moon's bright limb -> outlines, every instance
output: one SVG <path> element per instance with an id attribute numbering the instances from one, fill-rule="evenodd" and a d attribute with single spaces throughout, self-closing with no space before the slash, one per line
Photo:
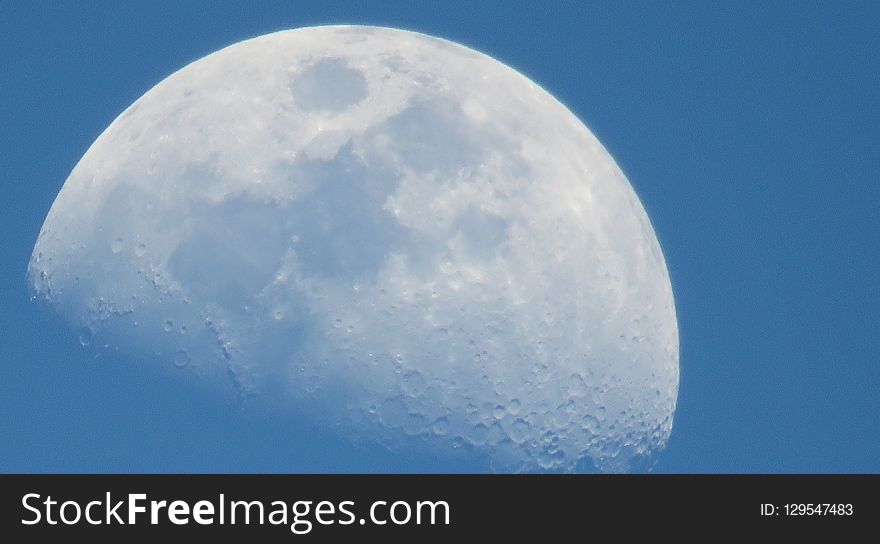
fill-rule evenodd
<path id="1" fill-rule="evenodd" d="M 624 175 L 590 131 L 552 96 L 517 72 L 469 48 L 416 33 L 372 27 L 316 27 L 267 35 L 230 46 L 187 66 L 158 84 L 119 116 L 94 143 L 67 179 L 43 226 L 28 269 L 33 288 L 88 336 L 99 334 L 158 363 L 233 382 L 241 393 L 289 397 L 291 407 L 347 433 L 400 447 L 420 447 L 441 454 L 455 450 L 484 459 L 494 470 L 626 470 L 665 445 L 671 430 L 679 379 L 677 325 L 670 283 L 661 250 L 645 211 Z"/>

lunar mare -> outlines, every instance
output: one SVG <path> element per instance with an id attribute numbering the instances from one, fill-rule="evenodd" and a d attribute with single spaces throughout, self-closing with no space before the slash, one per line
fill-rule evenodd
<path id="1" fill-rule="evenodd" d="M 36 243 L 28 271 L 33 290 L 82 331 L 85 345 L 92 337 L 209 383 L 230 384 L 244 397 L 278 397 L 288 409 L 353 438 L 440 455 L 468 455 L 497 471 L 623 471 L 646 466 L 670 436 L 679 383 L 677 321 L 666 265 L 649 219 L 627 179 L 593 134 L 556 99 L 521 74 L 487 56 L 446 41 L 411 32 L 373 27 L 314 27 L 270 34 L 235 44 L 187 65 L 145 93 L 105 130 L 76 165 L 53 204 Z"/>

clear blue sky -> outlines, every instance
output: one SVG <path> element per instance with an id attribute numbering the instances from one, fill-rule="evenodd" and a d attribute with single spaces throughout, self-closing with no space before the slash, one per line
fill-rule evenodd
<path id="1" fill-rule="evenodd" d="M 451 39 L 486 53 L 524 72 L 571 108 L 600 138 L 627 174 L 648 211 L 665 252 L 675 292 L 681 335 L 681 389 L 672 439 L 657 468 L 658 472 L 880 472 L 880 30 L 880 4 L 873 2 L 701 2 L 560 3 L 272 2 L 16 2 L 0 6 L 0 207 L 0 471 L 313 471 L 346 469 L 345 448 L 320 431 L 299 428 L 282 437 L 270 426 L 238 415 L 237 408 L 195 395 L 185 384 L 155 384 L 155 375 L 107 356 L 97 359 L 77 345 L 76 335 L 42 307 L 29 304 L 25 281 L 26 264 L 44 217 L 69 172 L 94 139 L 129 104 L 172 71 L 225 45 L 271 31 L 325 23 L 360 23 L 407 28 Z M 361 453 L 386 470 L 441 470 L 426 459 L 389 460 L 368 448 Z"/>

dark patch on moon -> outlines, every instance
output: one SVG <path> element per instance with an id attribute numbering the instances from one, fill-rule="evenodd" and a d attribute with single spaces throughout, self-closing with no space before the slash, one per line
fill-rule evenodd
<path id="1" fill-rule="evenodd" d="M 256 298 L 259 293 L 273 278 L 284 255 L 277 250 L 286 244 L 286 230 L 283 219 L 286 211 L 274 204 L 256 200 L 244 193 L 225 198 L 221 204 L 200 206 L 189 210 L 187 214 L 194 228 L 170 256 L 168 266 L 173 278 L 181 284 L 192 297 L 201 300 L 211 300 L 228 309 L 240 309 Z"/>
<path id="2" fill-rule="evenodd" d="M 387 142 L 387 148 L 405 165 L 420 173 L 439 171 L 445 180 L 462 167 L 480 163 L 488 148 L 500 144 L 488 135 L 476 131 L 458 104 L 446 98 L 435 97 L 431 100 L 423 100 L 414 103 L 382 124 L 375 127 L 366 134 L 365 140 Z M 374 154 L 381 156 L 383 150 L 373 150 Z"/>
<path id="3" fill-rule="evenodd" d="M 462 235 L 462 239 L 466 245 L 466 250 L 470 258 L 479 261 L 494 258 L 497 252 L 508 239 L 508 221 L 497 215 L 483 211 L 475 206 L 471 206 L 459 216 L 455 224 L 455 229 Z"/>
<path id="4" fill-rule="evenodd" d="M 293 247 L 304 275 L 310 276 L 370 280 L 374 279 L 390 252 L 404 242 L 410 234 L 383 207 L 387 199 L 397 188 L 400 177 L 378 165 L 367 167 L 352 151 L 352 144 L 348 143 L 333 159 L 305 161 L 294 175 L 303 175 L 315 189 L 300 203 L 293 204 L 289 213 L 293 220 L 294 234 L 297 240 Z"/>
<path id="5" fill-rule="evenodd" d="M 340 112 L 364 100 L 368 95 L 367 80 L 361 71 L 351 68 L 344 59 L 333 58 L 321 60 L 307 68 L 302 72 L 291 77 L 290 84 L 290 90 L 297 105 L 302 109 L 308 111 Z"/>

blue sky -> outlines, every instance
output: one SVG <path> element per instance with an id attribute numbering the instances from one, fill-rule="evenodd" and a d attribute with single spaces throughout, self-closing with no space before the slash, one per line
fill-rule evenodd
<path id="1" fill-rule="evenodd" d="M 360 23 L 406 28 L 454 40 L 486 53 L 523 72 L 561 100 L 591 128 L 623 168 L 645 205 L 665 252 L 675 292 L 681 336 L 681 386 L 673 436 L 658 465 L 658 472 L 880 472 L 880 258 L 880 151 L 877 134 L 880 123 L 880 9 L 876 3 L 603 3 L 392 3 L 284 2 L 86 3 L 17 2 L 0 7 L 0 162 L 3 178 L 0 285 L 0 471 L 302 471 L 347 470 L 346 448 L 324 431 L 302 428 L 280 438 L 272 427 L 181 384 L 162 382 L 147 370 L 80 349 L 75 334 L 45 308 L 29 303 L 24 276 L 31 249 L 50 205 L 73 166 L 100 132 L 129 104 L 172 71 L 225 45 L 271 31 L 325 23 Z M 391 459 L 368 446 L 359 453 L 381 470 L 467 470 L 420 459 Z"/>

